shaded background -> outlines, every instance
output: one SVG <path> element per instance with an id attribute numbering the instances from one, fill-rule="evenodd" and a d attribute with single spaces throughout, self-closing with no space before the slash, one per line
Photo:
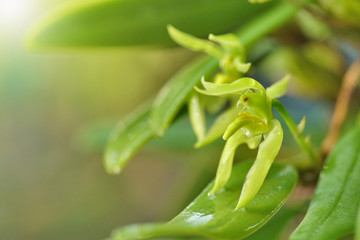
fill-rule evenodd
<path id="1" fill-rule="evenodd" d="M 168 220 L 184 207 L 214 175 L 219 153 L 221 147 L 211 147 L 201 151 L 195 151 L 191 149 L 194 138 L 187 119 L 180 120 L 175 130 L 169 132 L 164 140 L 154 142 L 140 152 L 120 176 L 108 176 L 102 166 L 102 148 L 109 130 L 117 121 L 140 103 L 153 96 L 168 78 L 186 62 L 193 58 L 194 54 L 182 49 L 148 50 L 122 49 L 53 53 L 32 53 L 27 51 L 24 45 L 25 34 L 36 20 L 45 13 L 71 0 L 0 0 L 0 174 L 0 239 L 14 240 L 99 239 L 107 237 L 116 226 L 137 222 Z M 306 102 L 301 104 L 293 100 L 286 103 L 299 111 L 294 113 L 297 122 L 305 112 L 316 114 L 308 118 L 308 123 L 320 132 L 319 137 L 325 130 L 327 125 L 322 123 L 329 115 L 325 102 L 317 105 Z M 242 158 L 253 156 L 255 152 L 243 153 Z"/>
<path id="2" fill-rule="evenodd" d="M 109 236 L 112 229 L 119 225 L 140 221 L 165 220 L 181 209 L 183 203 L 181 186 L 184 179 L 184 170 L 189 167 L 187 157 L 180 154 L 157 154 L 155 150 L 141 152 L 121 176 L 108 176 L 102 166 L 102 145 L 108 131 L 123 115 L 154 94 L 173 72 L 193 56 L 187 51 L 173 49 L 157 51 L 114 50 L 68 53 L 29 53 L 24 46 L 24 37 L 30 26 L 43 14 L 61 4 L 72 1 L 1 0 L 0 61 L 0 239 L 16 240 L 21 239 L 99 239 Z M 162 161 L 171 155 L 172 161 Z M 173 191 L 174 187 L 181 191 Z"/>

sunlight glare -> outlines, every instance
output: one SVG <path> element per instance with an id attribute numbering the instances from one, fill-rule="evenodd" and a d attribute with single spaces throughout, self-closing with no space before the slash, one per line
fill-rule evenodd
<path id="1" fill-rule="evenodd" d="M 0 0 L 0 25 L 4 26 L 5 27 L 17 27 L 25 24 L 31 12 L 31 1 L 27 0 Z"/>

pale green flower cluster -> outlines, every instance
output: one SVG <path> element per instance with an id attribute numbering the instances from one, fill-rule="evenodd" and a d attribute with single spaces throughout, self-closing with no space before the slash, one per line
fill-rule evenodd
<path id="1" fill-rule="evenodd" d="M 215 75 L 212 82 L 207 82 L 204 78 L 201 80 L 203 88 L 196 87 L 188 102 L 190 119 L 198 140 L 195 146 L 200 147 L 210 143 L 222 136 L 226 143 L 221 156 L 217 172 L 214 186 L 209 194 L 215 194 L 222 189 L 230 177 L 236 148 L 242 144 L 246 144 L 251 149 L 259 148 L 256 160 L 247 175 L 236 210 L 243 207 L 255 196 L 263 183 L 272 163 L 279 151 L 283 140 L 283 130 L 278 120 L 273 118 L 272 109 L 272 99 L 280 97 L 285 94 L 289 78 L 288 76 L 266 89 L 258 82 L 251 78 L 242 76 L 250 69 L 250 63 L 245 63 L 245 55 L 244 50 L 239 40 L 235 35 L 229 34 L 217 36 L 210 35 L 209 40 L 202 40 L 181 32 L 169 25 L 169 34 L 177 43 L 191 50 L 202 51 L 218 59 L 221 71 Z M 206 132 L 205 115 L 206 110 L 212 113 L 221 112 L 229 101 L 230 107 L 221 113 L 210 128 Z"/>

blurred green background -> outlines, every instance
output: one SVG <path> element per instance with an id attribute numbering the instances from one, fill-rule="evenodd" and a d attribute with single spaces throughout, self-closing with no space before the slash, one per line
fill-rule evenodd
<path id="1" fill-rule="evenodd" d="M 214 175 L 221 146 L 213 145 L 203 150 L 192 150 L 191 146 L 195 141 L 186 118 L 180 119 L 163 140 L 156 140 L 139 152 L 120 176 L 107 175 L 102 165 L 102 147 L 109 131 L 116 122 L 141 103 L 152 97 L 177 69 L 194 57 L 193 53 L 179 48 L 165 49 L 117 49 L 64 52 L 29 52 L 24 44 L 27 31 L 44 14 L 72 0 L 0 0 L 0 183 L 0 239 L 14 240 L 101 239 L 107 237 L 115 227 L 136 222 L 167 221 L 181 210 L 206 184 Z M 289 106 L 296 121 L 307 114 L 309 126 L 317 132 L 313 137 L 318 144 L 326 130 L 326 124 L 329 114 L 328 108 L 329 102 L 316 104 L 292 99 L 284 104 Z M 255 152 L 246 152 L 241 148 L 243 159 L 253 156 Z M 280 154 L 284 157 L 291 155 L 291 149 Z M 287 132 L 286 145 L 291 146 L 290 136 Z"/>
<path id="2" fill-rule="evenodd" d="M 121 225 L 137 222 L 160 220 L 166 220 L 181 210 L 201 167 L 194 167 L 187 154 L 176 153 L 170 150 L 165 151 L 144 149 L 120 176 L 108 176 L 102 166 L 102 145 L 109 128 L 115 125 L 118 120 L 140 103 L 151 97 L 170 76 L 193 56 L 189 51 L 178 49 L 156 50 L 99 50 L 83 52 L 31 53 L 25 47 L 25 35 L 31 25 L 45 13 L 71 0 L 0 0 L 0 111 L 0 239 L 14 240 L 25 239 L 29 240 L 68 239 L 101 239 L 107 237 L 114 228 Z M 172 161 L 163 161 L 171 157 Z M 197 165 L 206 163 L 199 161 Z"/>

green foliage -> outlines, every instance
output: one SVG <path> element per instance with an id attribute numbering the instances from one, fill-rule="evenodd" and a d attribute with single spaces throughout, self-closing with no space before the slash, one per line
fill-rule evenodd
<path id="1" fill-rule="evenodd" d="M 186 66 L 171 79 L 160 91 L 154 101 L 150 111 L 150 127 L 153 132 L 152 136 L 162 136 L 174 119 L 187 100 L 192 91 L 194 86 L 199 83 L 202 76 L 208 76 L 215 72 L 217 63 L 214 59 L 206 58 L 200 58 L 191 63 Z M 279 22 L 286 21 L 286 16 L 291 17 L 294 12 L 294 8 L 287 4 L 281 4 L 275 8 L 270 10 L 267 17 L 262 17 L 254 22 L 261 24 L 266 24 L 268 28 L 262 28 L 257 31 L 240 31 L 239 34 L 240 39 L 245 39 L 242 42 L 244 46 L 248 46 L 258 39 L 278 26 Z M 108 172 L 114 173 L 123 168 L 125 164 L 135 152 L 126 148 L 127 144 L 120 148 L 108 147 L 105 154 L 105 164 Z M 115 131 L 112 135 L 112 139 L 117 139 L 117 142 L 130 142 L 128 134 L 124 134 L 120 131 Z M 148 128 L 144 133 L 148 136 L 137 138 L 144 140 L 141 142 L 139 141 L 136 148 L 130 147 L 134 150 L 143 145 L 151 138 Z M 278 19 L 273 17 L 275 15 L 285 17 Z M 132 118 L 137 122 L 141 116 Z M 137 125 L 128 122 L 129 125 Z M 108 150 L 113 153 L 108 154 Z M 113 140 L 109 143 L 112 145 Z M 251 25 L 254 23 L 248 23 Z"/>
<path id="2" fill-rule="evenodd" d="M 344 0 L 340 1 L 332 0 L 320 0 L 320 2 L 326 10 L 327 10 L 333 14 L 338 18 L 340 19 L 351 23 L 358 27 L 360 27 L 360 21 L 359 17 L 360 11 L 360 2 L 356 0 Z"/>
<path id="3" fill-rule="evenodd" d="M 310 143 L 310 139 L 308 139 L 304 138 L 303 133 L 302 133 L 304 129 L 306 119 L 304 117 L 301 121 L 297 127 L 295 123 L 294 123 L 291 117 L 281 103 L 281 102 L 276 99 L 272 99 L 272 105 L 279 113 L 284 120 L 289 129 L 294 137 L 295 140 L 302 150 L 305 152 L 306 156 L 303 160 L 302 163 L 302 168 L 308 168 L 315 167 L 315 168 L 319 167 L 320 161 L 319 157 L 319 153 L 314 149 Z"/>
<path id="4" fill-rule="evenodd" d="M 206 36 L 209 32 L 222 33 L 243 25 L 252 18 L 276 4 L 258 5 L 251 5 L 247 1 L 229 0 L 220 1 L 216 0 L 170 0 L 166 1 L 160 0 L 123 0 L 119 1 L 111 0 L 97 0 L 77 3 L 67 6 L 56 11 L 40 22 L 37 27 L 33 30 L 29 39 L 29 46 L 34 49 L 52 49 L 127 46 L 140 46 L 145 45 L 152 46 L 173 45 L 167 33 L 166 26 L 171 24 L 197 36 Z"/>
<path id="5" fill-rule="evenodd" d="M 339 79 L 344 73 L 343 58 L 338 51 L 323 43 L 309 42 L 300 47 L 284 46 L 279 47 L 265 62 L 264 66 L 264 70 L 272 74 L 271 68 L 266 67 L 267 64 L 271 66 L 276 62 L 279 69 L 284 69 L 285 73 L 290 73 L 292 77 L 292 83 L 296 86 L 296 90 L 292 93 L 307 98 L 313 98 L 318 99 L 322 97 L 333 98 L 335 97 L 339 88 Z M 322 34 L 323 37 L 326 34 Z"/>
<path id="6" fill-rule="evenodd" d="M 292 240 L 303 240 L 311 239 L 315 240 L 330 239 L 336 239 L 354 231 L 357 212 L 360 202 L 360 194 L 359 190 L 360 180 L 360 150 L 360 142 L 357 140 L 360 139 L 360 128 L 358 127 L 345 136 L 334 149 L 328 158 L 323 170 L 314 196 L 307 213 L 304 219 L 300 225 L 290 238 Z"/>
<path id="7" fill-rule="evenodd" d="M 256 232 L 245 239 L 246 240 L 276 240 L 283 239 L 287 232 L 288 227 L 292 225 L 296 219 L 297 215 L 302 214 L 307 206 L 305 205 L 301 205 L 299 206 L 295 206 L 289 207 L 285 206 L 267 223 L 260 229 Z"/>
<path id="8" fill-rule="evenodd" d="M 135 153 L 145 144 L 152 139 L 154 135 L 151 130 L 148 118 L 150 112 L 149 107 L 143 107 L 143 109 L 139 109 L 130 116 L 125 120 L 119 123 L 117 127 L 112 131 L 107 144 L 105 151 L 104 161 L 105 167 L 108 173 L 116 174 L 120 173 L 124 166 Z"/>
<path id="9" fill-rule="evenodd" d="M 297 181 L 297 173 L 292 167 L 279 165 L 273 165 L 266 180 L 258 193 L 247 206 L 236 211 L 234 209 L 237 203 L 237 197 L 240 193 L 246 177 L 246 174 L 252 165 L 252 162 L 242 162 L 235 167 L 229 180 L 222 191 L 209 198 L 207 193 L 214 187 L 214 181 L 210 183 L 196 199 L 192 202 L 178 215 L 168 223 L 144 224 L 128 226 L 115 231 L 112 236 L 111 240 L 120 240 L 155 237 L 162 236 L 197 236 L 210 237 L 224 239 L 237 239 L 245 237 L 256 231 L 268 221 L 281 207 L 292 191 Z"/>
<path id="10" fill-rule="evenodd" d="M 240 144 L 247 144 L 250 149 L 256 149 L 259 145 L 259 151 L 255 162 L 248 174 L 241 193 L 239 201 L 235 209 L 236 210 L 246 205 L 256 194 L 260 188 L 269 170 L 272 163 L 280 149 L 283 137 L 283 133 L 280 123 L 273 118 L 271 109 L 272 97 L 280 97 L 285 93 L 289 78 L 287 77 L 265 90 L 263 86 L 255 80 L 250 78 L 241 78 L 242 74 L 248 71 L 250 64 L 242 63 L 245 58 L 243 46 L 236 36 L 231 34 L 217 36 L 209 35 L 209 39 L 214 42 L 202 40 L 182 32 L 171 26 L 168 26 L 169 32 L 174 41 L 192 50 L 198 51 L 202 51 L 218 59 L 222 72 L 216 74 L 212 82 L 207 82 L 202 77 L 202 83 L 205 89 L 201 90 L 195 86 L 196 91 L 202 94 L 212 96 L 222 96 L 216 105 L 220 105 L 224 103 L 228 100 L 232 101 L 236 100 L 238 101 L 229 108 L 235 108 L 236 116 L 232 119 L 228 119 L 228 114 L 233 112 L 231 109 L 225 112 L 226 116 L 225 120 L 220 122 L 221 126 L 219 127 L 215 125 L 211 128 L 224 130 L 223 132 L 217 131 L 217 133 L 223 135 L 223 139 L 227 141 L 221 156 L 214 186 L 209 195 L 211 195 L 219 191 L 226 183 L 230 177 L 235 151 Z M 204 106 L 213 105 L 214 101 L 209 102 L 205 99 L 201 100 L 197 93 L 193 93 L 189 103 L 190 118 L 195 132 L 198 138 L 197 146 L 204 142 L 205 134 Z M 262 137 L 266 140 L 260 144 Z M 216 139 L 213 133 L 211 139 Z M 235 96 L 229 97 L 230 93 Z M 174 90 L 174 96 L 177 92 Z M 226 127 L 224 123 L 229 124 Z"/>
<path id="11" fill-rule="evenodd" d="M 355 236 L 356 238 L 354 239 L 359 240 L 360 240 L 360 208 L 359 206 L 359 210 L 358 210 L 356 223 Z"/>
<path id="12" fill-rule="evenodd" d="M 273 113 L 273 108 L 278 111 L 303 153 L 297 166 L 316 176 L 321 170 L 321 156 L 311 143 L 309 136 L 304 136 L 305 117 L 296 125 L 278 98 L 285 94 L 290 79 L 289 75 L 267 88 L 252 77 L 245 77 L 252 65 L 248 62 L 246 54 L 250 47 L 260 39 L 289 22 L 297 12 L 297 8 L 301 8 L 298 18 L 302 39 L 294 41 L 290 38 L 282 43 L 280 61 L 272 56 L 269 61 L 272 69 L 277 61 L 295 75 L 295 81 L 302 87 L 297 93 L 331 98 L 338 89 L 338 78 L 343 75 L 344 62 L 337 50 L 331 51 L 340 39 L 332 39 L 341 26 L 346 26 L 347 36 L 355 36 L 358 29 L 359 4 L 354 0 L 331 1 L 327 0 L 319 1 L 326 9 L 309 1 L 299 1 L 296 7 L 283 1 L 273 1 L 263 4 L 253 4 L 238 0 L 201 0 L 197 1 L 183 0 L 113 0 L 95 1 L 76 4 L 59 10 L 39 24 L 32 33 L 29 40 L 31 49 L 42 49 L 143 46 L 169 46 L 175 43 L 191 50 L 206 53 L 207 57 L 201 56 L 190 62 L 169 80 L 151 102 L 121 122 L 111 133 L 105 152 L 104 161 L 108 173 L 118 174 L 137 151 L 152 139 L 162 137 L 177 117 L 184 114 L 186 107 L 197 140 L 194 147 L 200 148 L 220 138 L 226 141 L 215 178 L 189 206 L 168 223 L 136 224 L 121 228 L 114 232 L 111 239 L 138 239 L 168 236 L 186 237 L 190 236 L 223 239 L 242 239 L 257 231 L 281 208 L 297 183 L 297 174 L 294 168 L 288 165 L 273 164 L 283 142 L 283 129 L 280 122 Z M 338 238 L 355 231 L 357 240 L 360 239 L 360 193 L 357 189 L 360 184 L 360 128 L 356 127 L 341 140 L 329 157 L 320 175 L 320 180 L 306 216 L 299 226 L 291 236 L 291 240 L 329 240 Z M 278 239 L 285 225 L 297 211 L 293 211 L 269 227 L 272 233 L 260 233 L 248 239 Z M 240 144 L 246 144 L 250 150 L 258 148 L 255 162 L 242 162 L 233 168 L 235 153 Z M 327 26 L 320 18 L 330 17 L 325 10 L 337 16 Z M 265 0 L 249 0 L 254 3 L 268 2 Z M 267 70 L 266 75 L 272 75 L 273 69 Z M 276 37 L 290 35 L 285 28 L 285 34 Z M 304 52 L 298 51 L 298 46 L 303 47 Z M 214 121 L 208 121 L 209 115 Z M 315 23 L 315 28 L 309 29 Z"/>
<path id="13" fill-rule="evenodd" d="M 188 97 L 193 90 L 193 86 L 197 84 L 200 80 L 203 75 L 210 75 L 216 71 L 216 61 L 212 59 L 206 58 L 202 58 L 191 63 L 177 74 L 162 88 L 154 101 L 151 114 L 151 126 L 154 132 L 158 136 L 162 136 L 184 104 L 185 104 Z"/>

